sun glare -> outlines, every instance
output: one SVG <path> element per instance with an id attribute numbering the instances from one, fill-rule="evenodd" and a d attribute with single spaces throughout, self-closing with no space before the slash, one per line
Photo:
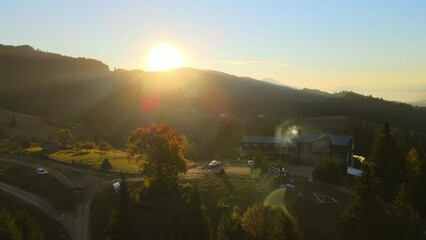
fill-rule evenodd
<path id="1" fill-rule="evenodd" d="M 182 55 L 178 49 L 168 45 L 162 44 L 157 46 L 152 49 L 149 55 L 148 69 L 151 71 L 163 71 L 181 67 L 184 65 L 184 60 Z"/>

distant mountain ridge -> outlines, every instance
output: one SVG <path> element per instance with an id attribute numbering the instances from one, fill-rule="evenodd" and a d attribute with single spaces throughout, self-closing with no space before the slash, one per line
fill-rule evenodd
<path id="1" fill-rule="evenodd" d="M 345 116 L 361 118 L 378 123 L 388 120 L 393 124 L 405 128 L 426 131 L 426 110 L 402 103 L 396 103 L 345 91 L 335 94 L 331 94 L 317 90 L 307 89 L 298 90 L 290 87 L 245 77 L 239 77 L 216 71 L 183 68 L 164 72 L 153 72 L 118 70 L 110 71 L 107 65 L 97 60 L 81 58 L 74 58 L 35 50 L 28 46 L 20 46 L 16 47 L 0 45 L 0 106 L 12 110 L 44 117 L 53 117 L 85 122 L 95 126 L 108 128 L 133 127 L 143 121 L 153 121 L 157 119 L 166 119 L 173 114 L 181 118 L 175 121 L 188 121 L 197 116 L 217 116 L 222 113 L 238 117 L 249 117 L 263 114 L 268 117 L 282 118 L 295 117 Z"/>
<path id="2" fill-rule="evenodd" d="M 426 99 L 422 99 L 424 100 L 419 100 L 415 102 L 410 103 L 415 106 L 417 106 L 426 107 Z"/>

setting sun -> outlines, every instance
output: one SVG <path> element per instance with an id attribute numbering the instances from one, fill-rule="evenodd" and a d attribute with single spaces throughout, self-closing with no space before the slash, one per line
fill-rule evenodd
<path id="1" fill-rule="evenodd" d="M 161 44 L 153 48 L 149 55 L 148 69 L 151 71 L 161 71 L 182 67 L 184 63 L 184 60 L 182 55 L 178 49 L 174 47 L 165 44 Z"/>

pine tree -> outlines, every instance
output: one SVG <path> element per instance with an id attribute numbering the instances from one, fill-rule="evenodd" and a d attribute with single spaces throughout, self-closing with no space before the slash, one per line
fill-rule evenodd
<path id="1" fill-rule="evenodd" d="M 409 198 L 412 200 L 413 207 L 417 210 L 420 215 L 424 217 L 426 216 L 426 191 L 425 187 L 426 183 L 426 162 L 423 156 L 422 157 L 416 148 L 412 148 L 408 153 L 406 158 L 407 162 L 407 186 Z"/>
<path id="2" fill-rule="evenodd" d="M 17 122 L 15 116 L 12 116 L 10 124 L 10 127 L 17 127 Z"/>
<path id="3" fill-rule="evenodd" d="M 400 189 L 391 207 L 391 233 L 392 239 L 399 240 L 423 240 L 422 231 L 422 224 L 421 219 L 409 200 L 408 189 L 406 184 L 402 184 Z"/>
<path id="4" fill-rule="evenodd" d="M 362 240 L 388 239 L 387 230 L 385 228 L 387 220 L 385 212 L 385 206 L 380 193 L 380 182 L 373 173 L 372 167 L 366 164 L 362 165 L 362 175 L 357 180 L 355 184 L 355 195 L 346 207 L 342 216 L 341 227 L 344 238 L 350 240 L 355 240 L 364 239 Z"/>
<path id="5" fill-rule="evenodd" d="M 128 187 L 127 188 L 127 183 L 123 175 L 120 184 L 120 188 L 117 203 L 110 211 L 110 219 L 106 228 L 109 235 L 107 239 L 113 240 L 128 239 L 133 239 L 134 234 L 133 227 L 133 215 L 131 211 L 131 204 L 132 202 Z"/>
<path id="6" fill-rule="evenodd" d="M 182 222 L 182 230 L 183 235 L 182 239 L 194 240 L 199 239 L 211 239 L 212 231 L 211 227 L 210 222 L 203 210 L 201 196 L 197 185 L 195 184 L 189 191 L 189 193 L 186 197 L 183 210 L 182 217 L 183 217 Z"/>
<path id="7" fill-rule="evenodd" d="M 395 141 L 390 135 L 390 128 L 387 122 L 384 125 L 381 133 L 376 140 L 373 148 L 372 161 L 373 171 L 375 176 L 379 180 L 381 188 L 384 194 L 383 198 L 387 203 L 392 201 L 405 177 L 405 162 L 400 150 Z"/>

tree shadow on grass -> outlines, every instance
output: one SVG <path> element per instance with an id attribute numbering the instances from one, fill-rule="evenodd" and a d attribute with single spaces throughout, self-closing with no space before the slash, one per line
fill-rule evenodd
<path id="1" fill-rule="evenodd" d="M 219 174 L 219 178 L 220 177 L 222 181 L 230 192 L 235 195 L 236 193 L 237 195 L 237 192 L 234 186 L 225 172 L 223 172 Z"/>

